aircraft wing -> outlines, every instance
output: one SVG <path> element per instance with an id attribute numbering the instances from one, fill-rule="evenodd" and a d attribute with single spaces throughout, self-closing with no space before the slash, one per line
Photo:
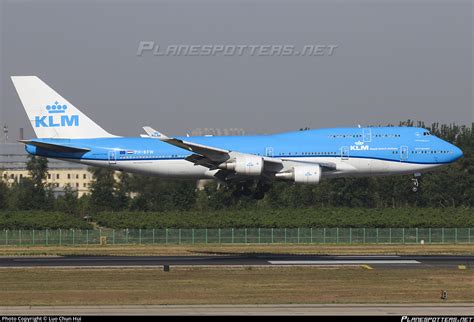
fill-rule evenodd
<path id="1" fill-rule="evenodd" d="M 230 159 L 239 155 L 246 155 L 243 153 L 204 145 L 175 138 L 171 138 L 149 127 L 143 127 L 143 128 L 149 137 L 158 139 L 162 141 L 189 151 L 195 153 L 185 158 L 187 160 L 197 165 L 201 165 L 210 168 L 211 170 L 218 169 L 218 165 Z M 275 173 L 284 169 L 286 164 L 290 166 L 295 165 L 300 165 L 317 164 L 323 167 L 327 170 L 335 170 L 336 167 L 334 163 L 297 161 L 283 158 L 282 159 L 278 158 L 264 156 L 264 171 L 268 173 Z"/>
<path id="2" fill-rule="evenodd" d="M 203 145 L 174 138 L 167 137 L 167 136 L 151 128 L 152 127 L 142 127 L 149 136 L 149 137 L 158 139 L 162 141 L 181 148 L 198 154 L 207 158 L 212 161 L 221 163 L 224 162 L 230 158 L 229 153 L 232 151 L 228 150 L 222 149 Z"/>

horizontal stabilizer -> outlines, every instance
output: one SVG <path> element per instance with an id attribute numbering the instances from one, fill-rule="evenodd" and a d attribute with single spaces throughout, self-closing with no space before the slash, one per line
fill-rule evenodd
<path id="1" fill-rule="evenodd" d="M 80 152 L 84 153 L 90 151 L 90 149 L 86 148 L 70 146 L 70 145 L 55 144 L 42 142 L 26 140 L 21 140 L 20 142 L 28 145 L 32 145 L 37 147 L 40 148 L 57 152 L 76 153 Z"/>

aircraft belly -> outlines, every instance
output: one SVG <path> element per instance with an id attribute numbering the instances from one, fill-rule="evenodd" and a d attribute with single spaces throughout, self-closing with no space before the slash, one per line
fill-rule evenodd
<path id="1" fill-rule="evenodd" d="M 336 160 L 337 170 L 332 172 L 323 172 L 323 176 L 328 178 L 347 177 L 378 176 L 382 176 L 402 174 L 410 174 L 418 172 L 425 172 L 437 167 L 442 166 L 442 164 L 421 164 L 406 162 L 381 160 L 365 158 L 350 158 L 347 160 Z"/>
<path id="2" fill-rule="evenodd" d="M 443 165 L 444 164 L 420 164 L 396 161 L 392 161 L 364 158 L 350 158 L 347 160 L 342 160 L 338 158 L 304 158 L 295 160 L 299 160 L 307 162 L 331 162 L 336 164 L 336 171 L 323 171 L 322 176 L 326 178 L 349 177 L 378 176 L 383 176 L 401 174 L 410 174 L 418 172 L 424 172 Z M 210 170 L 203 166 L 196 166 L 192 163 L 183 159 L 171 160 L 129 160 L 127 161 L 117 160 L 115 164 L 110 164 L 105 160 L 74 160 L 62 159 L 92 166 L 109 167 L 113 169 L 136 173 L 168 178 L 189 179 L 202 179 L 211 178 L 215 179 L 215 175 L 218 170 Z"/>
<path id="3" fill-rule="evenodd" d="M 368 161 L 370 165 L 370 173 L 373 174 L 386 174 L 391 171 L 390 170 L 391 166 L 390 167 L 391 163 L 390 161 L 373 159 L 369 159 Z"/>
<path id="4" fill-rule="evenodd" d="M 208 174 L 209 170 L 207 168 L 200 166 L 195 166 L 192 163 L 185 160 L 137 160 L 123 161 L 117 160 L 115 164 L 110 165 L 107 161 L 97 160 L 82 160 L 81 163 L 93 166 L 109 166 L 114 169 L 118 170 L 149 175 L 170 178 L 196 179 L 209 178 Z"/>
<path id="5" fill-rule="evenodd" d="M 192 163 L 188 161 L 184 160 L 166 160 L 161 162 L 165 162 L 160 165 L 164 171 L 166 171 L 168 177 L 175 178 L 206 178 L 205 173 L 208 169 L 202 166 L 196 166 Z"/>

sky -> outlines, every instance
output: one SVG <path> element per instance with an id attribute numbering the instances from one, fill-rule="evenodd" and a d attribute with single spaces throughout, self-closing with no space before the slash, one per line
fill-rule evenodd
<path id="1" fill-rule="evenodd" d="M 108 131 L 117 135 L 138 136 L 146 124 L 169 135 L 183 135 L 197 128 L 243 128 L 248 134 L 271 133 L 296 130 L 302 127 L 316 128 L 394 124 L 407 119 L 446 123 L 471 124 L 473 120 L 473 1 L 406 0 L 246 1 L 207 1 L 201 0 L 131 1 L 29 1 L 0 0 L 0 125 L 8 124 L 11 141 L 18 139 L 18 128 L 25 128 L 25 137 L 34 137 L 33 132 L 9 77 L 13 75 L 36 75 Z M 174 47 L 217 46 L 254 46 L 264 54 L 166 55 L 154 55 L 150 49 L 138 54 L 142 42 L 160 46 L 161 50 Z M 265 46 L 289 46 L 300 53 L 302 48 L 333 48 L 332 53 L 322 50 L 322 55 L 265 55 Z"/>

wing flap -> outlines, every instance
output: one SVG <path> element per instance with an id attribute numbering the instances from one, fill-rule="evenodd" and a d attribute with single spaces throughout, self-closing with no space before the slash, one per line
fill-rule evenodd
<path id="1" fill-rule="evenodd" d="M 196 154 L 193 154 L 185 158 L 185 160 L 191 162 L 195 165 L 198 166 L 198 165 L 207 167 L 208 168 L 213 169 L 216 167 L 216 163 L 209 159 L 204 156 Z"/>
<path id="2" fill-rule="evenodd" d="M 318 165 L 327 170 L 336 170 L 337 166 L 336 167 L 336 163 L 328 162 L 323 162 L 309 161 L 305 161 L 289 159 L 284 159 L 283 157 L 282 161 L 286 163 L 296 164 L 303 165 Z"/>

